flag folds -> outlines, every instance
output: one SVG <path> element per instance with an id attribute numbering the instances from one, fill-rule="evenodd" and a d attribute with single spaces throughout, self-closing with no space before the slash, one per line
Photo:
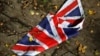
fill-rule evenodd
<path id="1" fill-rule="evenodd" d="M 67 0 L 58 12 L 54 15 L 49 13 L 37 26 L 33 28 L 24 36 L 23 37 L 22 39 L 18 41 L 18 43 L 14 45 L 12 49 L 17 55 L 21 56 L 23 55 L 34 56 L 46 50 L 59 44 L 67 40 L 72 37 L 72 36 L 77 35 L 78 31 L 82 29 L 82 27 L 84 20 L 84 14 L 83 9 L 81 5 L 81 1 L 79 0 Z"/>

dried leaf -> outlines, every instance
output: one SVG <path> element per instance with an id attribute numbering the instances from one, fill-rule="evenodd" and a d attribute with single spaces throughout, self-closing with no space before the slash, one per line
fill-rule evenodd
<path id="1" fill-rule="evenodd" d="M 82 53 L 85 53 L 87 48 L 87 46 L 83 46 L 82 51 Z"/>
<path id="2" fill-rule="evenodd" d="M 39 15 L 38 11 L 37 13 L 36 11 L 36 15 Z"/>
<path id="3" fill-rule="evenodd" d="M 29 37 L 29 41 L 32 42 L 33 41 L 33 37 Z"/>
<path id="4" fill-rule="evenodd" d="M 78 50 L 79 52 L 84 53 L 86 52 L 87 46 L 82 46 L 84 45 L 80 44 Z"/>
<path id="5" fill-rule="evenodd" d="M 87 46 L 83 46 L 83 49 L 87 49 Z"/>
<path id="6" fill-rule="evenodd" d="M 12 56 L 16 56 L 14 53 Z"/>
<path id="7" fill-rule="evenodd" d="M 9 43 L 8 45 L 6 42 L 5 47 L 9 47 Z"/>
<path id="8" fill-rule="evenodd" d="M 0 26 L 3 26 L 5 24 L 2 22 L 1 21 Z"/>
<path id="9" fill-rule="evenodd" d="M 100 3 L 97 3 L 97 6 L 100 6 Z"/>
<path id="10" fill-rule="evenodd" d="M 30 14 L 33 15 L 36 13 L 32 10 L 30 10 Z"/>
<path id="11" fill-rule="evenodd" d="M 70 44 L 70 41 L 67 40 L 66 43 L 69 44 Z"/>
<path id="12" fill-rule="evenodd" d="M 100 53 L 97 49 L 95 52 L 95 55 L 97 55 L 95 56 L 100 55 Z"/>
<path id="13" fill-rule="evenodd" d="M 58 7 L 57 4 L 56 6 L 55 4 L 54 9 L 56 9 L 57 11 Z"/>
<path id="14" fill-rule="evenodd" d="M 58 46 L 55 48 L 59 49 L 61 47 Z"/>
<path id="15" fill-rule="evenodd" d="M 94 33 L 93 29 L 92 31 L 91 29 L 90 33 Z"/>
<path id="16" fill-rule="evenodd" d="M 34 7 L 35 11 L 37 8 L 35 5 Z"/>
<path id="17" fill-rule="evenodd" d="M 89 15 L 93 15 L 97 12 L 96 11 L 89 9 L 88 12 Z"/>
<path id="18" fill-rule="evenodd" d="M 87 51 L 84 49 L 83 48 L 81 52 L 84 53 Z"/>
<path id="19" fill-rule="evenodd" d="M 80 53 L 82 50 L 82 44 L 80 44 L 78 50 Z"/>

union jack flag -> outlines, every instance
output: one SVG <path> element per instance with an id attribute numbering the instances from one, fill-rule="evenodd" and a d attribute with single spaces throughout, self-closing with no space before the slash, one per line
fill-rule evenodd
<path id="1" fill-rule="evenodd" d="M 78 31 L 82 29 L 82 27 L 84 20 L 84 14 L 83 9 L 81 5 L 81 1 L 79 0 L 67 0 L 58 12 L 54 15 L 49 13 L 37 26 L 33 28 L 24 36 L 23 37 L 21 40 L 19 40 L 17 44 L 13 46 L 12 50 L 18 55 L 21 56 L 23 55 L 34 56 L 44 51 L 45 50 L 46 50 L 59 44 L 67 40 L 72 37 L 72 36 L 77 35 Z"/>

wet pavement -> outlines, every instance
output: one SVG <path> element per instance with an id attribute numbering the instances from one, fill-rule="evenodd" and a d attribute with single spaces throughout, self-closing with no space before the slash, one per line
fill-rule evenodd
<path id="1" fill-rule="evenodd" d="M 11 47 L 23 36 L 33 27 L 37 25 L 42 19 L 42 18 L 46 16 L 47 13 L 51 12 L 56 13 L 56 12 L 64 2 L 64 0 L 49 0 L 51 1 L 47 0 L 0 0 L 0 56 L 16 56 L 16 54 L 15 54 L 11 51 Z M 100 0 L 82 0 L 82 2 L 86 17 L 85 19 L 83 31 L 82 29 L 78 35 L 59 45 L 53 48 L 49 49 L 42 53 L 36 56 L 100 56 L 100 43 L 99 45 L 100 41 L 100 15 L 99 17 L 100 11 Z"/>

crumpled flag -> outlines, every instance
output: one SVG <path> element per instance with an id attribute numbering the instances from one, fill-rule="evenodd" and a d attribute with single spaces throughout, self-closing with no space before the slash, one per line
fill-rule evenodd
<path id="1" fill-rule="evenodd" d="M 37 26 L 33 28 L 25 35 L 24 35 L 22 39 L 18 41 L 18 43 L 14 45 L 12 49 L 14 53 L 15 53 L 20 56 L 26 55 L 30 56 L 34 56 L 40 53 L 45 51 L 46 50 L 55 46 L 63 42 L 76 35 L 77 35 L 77 34 L 79 31 L 80 30 L 84 27 L 82 27 L 84 20 L 84 14 L 83 9 L 81 3 L 81 1 L 79 0 L 67 0 L 58 12 L 55 14 L 54 15 L 49 13 Z"/>

